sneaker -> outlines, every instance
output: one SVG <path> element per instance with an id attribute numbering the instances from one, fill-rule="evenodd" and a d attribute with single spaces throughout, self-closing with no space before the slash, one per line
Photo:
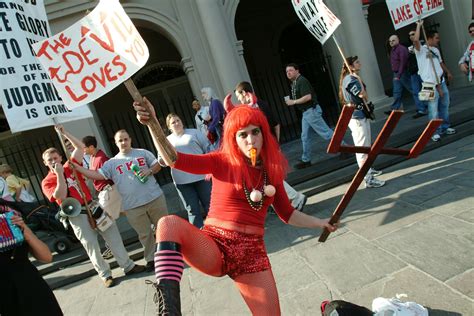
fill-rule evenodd
<path id="1" fill-rule="evenodd" d="M 370 168 L 367 174 L 368 175 L 374 177 L 375 177 L 379 176 L 383 174 L 383 172 L 379 170 L 377 170 Z"/>
<path id="2" fill-rule="evenodd" d="M 114 279 L 110 276 L 108 277 L 104 280 L 104 284 L 106 288 L 114 287 L 115 283 Z"/>
<path id="3" fill-rule="evenodd" d="M 417 113 L 413 115 L 412 118 L 415 119 L 428 115 L 426 113 L 416 112 Z"/>
<path id="4" fill-rule="evenodd" d="M 433 142 L 437 142 L 440 141 L 441 138 L 439 134 L 434 134 L 431 138 Z"/>
<path id="5" fill-rule="evenodd" d="M 296 211 L 297 210 L 301 212 L 303 212 L 304 208 L 305 204 L 306 206 L 307 200 L 308 199 L 305 195 L 304 198 L 302 202 L 296 207 Z"/>
<path id="6" fill-rule="evenodd" d="M 366 179 L 365 186 L 367 188 L 373 188 L 382 187 L 385 183 L 386 182 L 378 179 L 372 178 L 367 180 Z"/>
<path id="7" fill-rule="evenodd" d="M 109 259 L 113 258 L 113 255 L 110 248 L 107 245 L 107 247 L 102 254 L 102 257 L 105 259 Z"/>
<path id="8" fill-rule="evenodd" d="M 150 272 L 154 271 L 155 266 L 154 261 L 150 261 L 152 262 L 147 262 L 146 266 L 145 267 L 146 272 Z"/>
<path id="9" fill-rule="evenodd" d="M 146 267 L 142 265 L 139 265 L 135 264 L 133 268 L 127 272 L 125 272 L 125 276 L 126 274 L 127 276 L 135 274 L 144 272 L 146 269 Z"/>
<path id="10" fill-rule="evenodd" d="M 453 128 L 448 128 L 445 130 L 445 134 L 447 135 L 451 135 L 456 133 L 456 130 Z"/>
<path id="11" fill-rule="evenodd" d="M 311 166 L 311 162 L 309 161 L 307 162 L 303 161 L 299 161 L 298 163 L 294 165 L 294 168 L 297 169 L 303 169 Z"/>

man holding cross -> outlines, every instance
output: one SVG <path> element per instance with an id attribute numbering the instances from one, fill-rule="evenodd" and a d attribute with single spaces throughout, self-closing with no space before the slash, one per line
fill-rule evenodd
<path id="1" fill-rule="evenodd" d="M 434 98 L 428 101 L 429 120 L 439 118 L 444 121 L 432 137 L 432 141 L 436 142 L 440 140 L 442 134 L 450 135 L 456 133 L 455 129 L 450 127 L 449 118 L 449 107 L 450 103 L 449 92 L 443 75 L 443 71 L 447 73 L 448 78 L 453 77 L 444 64 L 439 50 L 437 47 L 440 41 L 439 33 L 431 31 L 427 32 L 427 45 L 421 45 L 420 40 L 420 31 L 423 24 L 423 20 L 417 22 L 417 26 L 413 40 L 419 71 L 419 75 L 424 83 L 430 83 L 435 85 L 434 94 Z"/>

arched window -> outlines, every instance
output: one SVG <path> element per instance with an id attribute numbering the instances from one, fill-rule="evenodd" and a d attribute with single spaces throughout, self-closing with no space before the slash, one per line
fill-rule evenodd
<path id="1" fill-rule="evenodd" d="M 133 79 L 138 89 L 144 88 L 153 85 L 166 81 L 184 76 L 186 76 L 180 64 L 176 62 L 159 62 L 146 67 L 135 75 Z"/>

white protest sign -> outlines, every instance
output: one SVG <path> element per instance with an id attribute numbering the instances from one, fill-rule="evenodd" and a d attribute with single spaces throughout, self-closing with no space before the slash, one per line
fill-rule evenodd
<path id="1" fill-rule="evenodd" d="M 37 43 L 33 46 L 41 63 L 48 73 L 65 104 L 71 108 L 75 108 L 95 100 L 114 88 L 130 77 L 145 64 L 149 56 L 148 48 L 130 19 L 126 14 L 118 0 L 102 0 L 92 12 L 78 22 L 65 30 L 46 40 Z"/>
<path id="2" fill-rule="evenodd" d="M 0 101 L 12 133 L 53 125 L 53 118 L 57 116 L 57 121 L 62 123 L 85 118 L 93 116 L 88 108 L 73 110 L 69 109 L 64 105 L 53 84 L 36 58 L 30 45 L 50 36 L 50 30 L 44 6 L 42 0 L 30 1 L 16 0 L 0 1 Z"/>
<path id="3" fill-rule="evenodd" d="M 339 19 L 329 10 L 322 0 L 292 0 L 292 3 L 295 10 L 300 19 L 315 38 L 323 45 L 341 23 Z"/>
<path id="4" fill-rule="evenodd" d="M 410 24 L 414 23 L 420 19 L 423 19 L 444 9 L 444 5 L 443 0 L 386 0 L 387 5 L 395 30 L 399 29 Z"/>

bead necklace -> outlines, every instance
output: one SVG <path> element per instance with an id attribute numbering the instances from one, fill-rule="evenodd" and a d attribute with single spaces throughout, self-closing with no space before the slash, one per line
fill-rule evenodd
<path id="1" fill-rule="evenodd" d="M 267 183 L 267 175 L 265 170 L 263 170 L 263 184 L 261 188 L 262 189 L 257 189 L 253 188 L 252 192 L 249 192 L 249 191 L 245 184 L 245 181 L 243 181 L 243 187 L 245 196 L 247 200 L 247 201 L 253 210 L 258 211 L 262 208 L 264 200 L 265 195 L 264 188 L 266 187 Z M 257 186 L 259 181 L 260 183 L 260 177 L 257 183 Z"/>

